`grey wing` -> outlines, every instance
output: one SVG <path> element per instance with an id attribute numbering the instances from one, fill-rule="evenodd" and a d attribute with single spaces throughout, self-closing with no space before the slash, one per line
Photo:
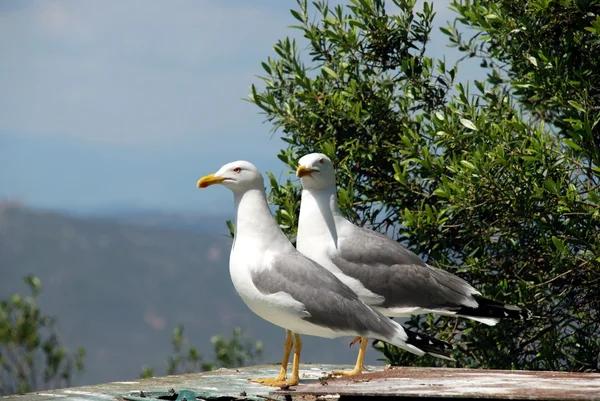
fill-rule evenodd
<path id="1" fill-rule="evenodd" d="M 387 337 L 391 336 L 395 329 L 389 320 L 363 303 L 353 291 L 327 270 L 315 262 L 295 251 L 288 253 L 283 253 L 272 260 L 271 268 L 251 274 L 252 280 L 256 287 L 264 294 L 286 293 L 302 304 L 310 315 L 304 319 L 316 325 L 342 331 L 353 331 L 360 334 L 371 332 L 381 334 Z"/>
<path id="2" fill-rule="evenodd" d="M 382 303 L 376 306 L 387 307 L 417 307 L 427 309 L 457 309 L 463 306 L 477 306 L 477 302 L 473 299 L 472 294 L 479 294 L 475 289 L 462 279 L 448 272 L 429 266 L 416 255 L 392 239 L 374 231 L 352 226 L 352 230 L 342 232 L 337 251 L 330 256 L 332 261 L 343 273 L 360 281 L 365 288 L 383 297 Z"/>

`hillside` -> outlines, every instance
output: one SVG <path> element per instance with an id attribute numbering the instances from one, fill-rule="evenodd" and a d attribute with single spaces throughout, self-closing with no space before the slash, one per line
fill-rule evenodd
<path id="1" fill-rule="evenodd" d="M 0 300 L 14 293 L 27 291 L 21 277 L 30 274 L 38 275 L 44 284 L 40 302 L 43 312 L 57 317 L 61 338 L 70 347 L 84 346 L 87 352 L 85 373 L 75 383 L 82 384 L 133 379 L 138 376 L 143 364 L 157 368 L 157 373 L 163 373 L 166 358 L 169 354 L 172 329 L 179 324 L 185 324 L 188 341 L 209 357 L 212 352 L 209 338 L 216 334 L 230 334 L 233 327 L 240 326 L 252 337 L 265 343 L 265 361 L 279 361 L 284 334 L 282 330 L 262 320 L 249 311 L 235 292 L 229 278 L 228 259 L 231 240 L 225 236 L 225 226 L 219 230 L 214 230 L 214 219 L 204 231 L 196 219 L 193 231 L 171 222 L 163 215 L 155 219 L 145 216 L 143 221 L 152 220 L 152 224 L 132 224 L 137 219 L 124 216 L 118 219 L 74 217 L 49 211 L 43 211 L 14 206 L 4 206 L 0 211 Z M 348 339 L 328 340 L 304 336 L 303 361 L 353 363 L 357 349 L 347 350 Z M 378 355 L 371 350 L 368 360 L 373 363 Z"/>

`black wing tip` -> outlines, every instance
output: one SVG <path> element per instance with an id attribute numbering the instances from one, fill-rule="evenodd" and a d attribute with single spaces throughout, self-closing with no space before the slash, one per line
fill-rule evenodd
<path id="1" fill-rule="evenodd" d="M 455 311 L 458 315 L 484 318 L 507 319 L 512 319 L 529 320 L 534 316 L 531 311 L 525 308 L 509 304 L 507 304 L 484 297 L 480 295 L 475 295 L 473 296 L 478 304 L 477 308 L 469 307 L 463 307 Z"/>
<path id="2" fill-rule="evenodd" d="M 437 339 L 428 335 L 411 331 L 412 330 L 405 329 L 408 337 L 406 343 L 419 349 L 429 355 L 448 360 L 455 360 L 447 353 L 454 348 L 452 344 L 442 340 Z"/>
<path id="3" fill-rule="evenodd" d="M 500 319 L 512 319 L 529 320 L 534 316 L 530 310 L 524 308 L 520 308 L 515 306 L 506 304 L 503 309 L 497 311 L 503 315 Z"/>

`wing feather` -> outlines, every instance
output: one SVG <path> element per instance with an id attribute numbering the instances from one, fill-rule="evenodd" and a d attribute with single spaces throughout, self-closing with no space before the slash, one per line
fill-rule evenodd
<path id="1" fill-rule="evenodd" d="M 397 242 L 380 233 L 351 225 L 351 229 L 340 232 L 338 248 L 330 257 L 332 262 L 345 274 L 358 280 L 370 291 L 385 298 L 381 304 L 376 306 L 404 308 L 417 307 L 425 309 L 458 309 L 464 306 L 476 307 L 477 303 L 471 295 L 480 293 L 462 279 L 446 271 L 429 266 L 416 255 Z"/>
<path id="2" fill-rule="evenodd" d="M 372 332 L 388 337 L 392 336 L 395 329 L 389 320 L 363 303 L 353 291 L 326 269 L 297 252 L 277 254 L 271 261 L 270 267 L 259 272 L 252 272 L 251 277 L 255 286 L 264 294 L 273 294 L 282 292 L 288 294 L 297 301 L 303 304 L 309 315 L 302 318 L 314 324 L 340 331 L 351 331 L 361 334 Z"/>

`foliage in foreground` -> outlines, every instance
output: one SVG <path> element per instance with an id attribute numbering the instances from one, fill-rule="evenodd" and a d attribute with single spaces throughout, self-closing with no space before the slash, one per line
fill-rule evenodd
<path id="1" fill-rule="evenodd" d="M 488 76 L 484 81 L 458 82 L 459 65 L 449 65 L 426 52 L 435 12 L 427 1 L 420 10 L 414 10 L 415 0 L 393 0 L 393 8 L 378 0 L 351 0 L 347 6 L 329 7 L 326 1 L 300 2 L 291 12 L 305 41 L 302 53 L 294 40 L 285 37 L 274 45 L 275 56 L 262 63 L 264 88 L 251 87 L 250 101 L 258 106 L 289 146 L 277 156 L 294 172 L 299 156 L 316 151 L 328 154 L 337 164 L 340 208 L 352 221 L 389 233 L 432 264 L 462 276 L 489 297 L 530 308 L 537 317 L 532 320 L 503 322 L 492 328 L 462 319 L 414 316 L 408 326 L 435 334 L 458 345 L 454 353 L 458 366 L 513 369 L 600 371 L 600 151 L 600 19 L 597 1 L 529 1 L 525 2 L 453 1 L 452 8 L 457 11 L 457 24 L 442 29 L 450 44 L 469 57 L 478 57 Z M 270 173 L 271 201 L 277 206 L 276 217 L 293 241 L 295 234 L 300 193 L 296 182 L 279 183 Z M 439 365 L 441 360 L 419 358 L 384 345 L 383 355 L 394 364 Z M 460 23 L 476 28 L 475 35 L 464 39 Z"/>
<path id="2" fill-rule="evenodd" d="M 56 322 L 55 318 L 43 314 L 37 303 L 37 298 L 41 291 L 41 282 L 38 277 L 28 276 L 23 279 L 31 291 L 31 296 L 23 296 L 16 294 L 0 302 L 0 395 L 5 395 L 59 387 L 68 387 L 74 374 L 82 372 L 84 367 L 85 350 L 79 347 L 75 352 L 71 352 L 60 342 L 55 329 Z"/>
<path id="3" fill-rule="evenodd" d="M 234 328 L 232 334 L 231 338 L 221 335 L 212 336 L 211 340 L 214 354 L 213 361 L 207 362 L 197 348 L 186 345 L 186 340 L 184 336 L 184 325 L 179 325 L 173 331 L 172 345 L 173 349 L 173 355 L 168 357 L 167 362 L 166 375 L 170 375 L 195 372 L 208 371 L 223 367 L 230 368 L 244 366 L 257 363 L 262 358 L 263 345 L 261 341 L 253 341 L 245 336 L 241 328 Z M 155 372 L 154 368 L 144 367 L 139 377 L 144 378 L 155 376 Z"/>

